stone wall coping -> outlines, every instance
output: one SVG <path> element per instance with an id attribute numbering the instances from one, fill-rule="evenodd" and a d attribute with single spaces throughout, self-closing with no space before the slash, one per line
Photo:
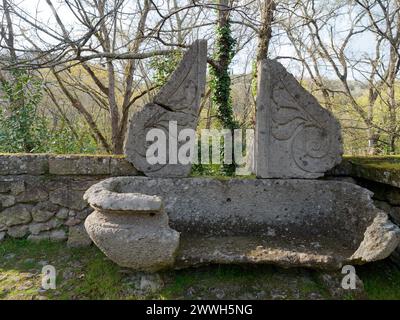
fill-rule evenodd
<path id="1" fill-rule="evenodd" d="M 330 173 L 331 175 L 340 176 L 350 176 L 355 178 L 359 178 L 376 182 L 392 186 L 400 189 L 400 156 L 376 156 L 354 157 L 348 156 L 344 158 L 342 163 L 333 169 Z"/>
<path id="2" fill-rule="evenodd" d="M 126 176 L 138 174 L 137 170 L 126 160 L 124 156 L 118 155 L 78 155 L 32 154 L 0 154 L 0 175 L 6 176 L 7 175 L 78 175 L 101 176 Z"/>
<path id="3" fill-rule="evenodd" d="M 126 159 L 124 155 L 114 155 L 70 154 L 65 155 L 47 154 L 8 154 L 0 153 L 0 175 L 4 176 L 27 175 L 31 175 L 35 176 L 46 175 L 74 176 L 78 175 L 93 176 L 127 176 L 138 175 L 138 171 Z M 400 156 L 369 156 L 361 157 L 345 156 L 341 164 L 337 166 L 329 172 L 329 175 L 340 176 L 350 176 L 356 178 L 360 178 L 400 188 Z"/>

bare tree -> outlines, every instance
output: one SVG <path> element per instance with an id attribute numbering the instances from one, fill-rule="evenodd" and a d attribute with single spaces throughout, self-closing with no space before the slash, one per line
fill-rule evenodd
<path id="1" fill-rule="evenodd" d="M 377 152 L 376 146 L 378 141 L 387 144 L 390 152 L 395 152 L 397 140 L 400 132 L 396 123 L 397 107 L 395 99 L 396 83 L 398 78 L 399 62 L 399 1 L 360 1 L 350 2 L 344 1 L 323 3 L 312 0 L 298 2 L 287 11 L 288 18 L 281 21 L 281 25 L 285 31 L 289 40 L 295 51 L 296 59 L 300 61 L 312 81 L 322 94 L 324 104 L 330 110 L 334 109 L 335 96 L 342 96 L 362 122 L 363 127 L 357 129 L 367 130 L 369 153 L 373 154 Z M 368 36 L 374 35 L 375 45 L 373 52 L 363 52 L 359 50 L 356 55 L 351 49 L 360 35 Z M 368 90 L 368 103 L 361 102 L 352 88 L 353 82 L 358 82 Z M 389 116 L 388 121 L 382 121 L 377 115 L 377 108 L 385 109 Z M 340 87 L 335 89 L 329 81 L 334 77 L 339 81 Z M 343 26 L 343 21 L 347 21 L 347 25 Z"/>

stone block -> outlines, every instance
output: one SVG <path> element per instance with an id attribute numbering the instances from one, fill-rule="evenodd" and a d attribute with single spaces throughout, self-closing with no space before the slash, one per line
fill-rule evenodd
<path id="1" fill-rule="evenodd" d="M 29 225 L 29 229 L 30 233 L 34 235 L 38 235 L 42 232 L 44 231 L 48 231 L 59 228 L 62 224 L 62 221 L 58 219 L 54 218 L 46 222 L 40 223 L 33 223 Z"/>
<path id="2" fill-rule="evenodd" d="M 110 172 L 111 176 L 134 176 L 138 175 L 138 172 L 134 166 L 125 158 L 121 158 L 113 157 L 110 161 Z"/>
<path id="3" fill-rule="evenodd" d="M 83 225 L 78 225 L 80 226 L 74 226 L 69 228 L 69 231 L 67 245 L 70 247 L 78 248 L 81 247 L 87 247 L 91 245 L 92 241 Z"/>
<path id="4" fill-rule="evenodd" d="M 49 237 L 50 241 L 61 242 L 66 241 L 68 237 L 67 236 L 66 232 L 64 230 L 60 229 L 61 230 L 54 230 L 50 232 Z"/>
<path id="5" fill-rule="evenodd" d="M 10 193 L 15 196 L 21 194 L 25 189 L 25 185 L 23 180 L 17 180 L 16 182 L 14 178 L 1 178 L 4 180 L 0 180 L 0 193 Z"/>
<path id="6" fill-rule="evenodd" d="M 57 212 L 56 217 L 61 220 L 66 220 L 68 218 L 69 214 L 69 212 L 70 210 L 66 208 L 62 208 Z"/>
<path id="7" fill-rule="evenodd" d="M 45 183 L 40 179 L 28 179 L 24 182 L 25 186 L 24 191 L 18 195 L 16 197 L 17 202 L 22 203 L 28 203 L 46 201 L 48 198 L 48 192 L 45 187 Z"/>
<path id="8" fill-rule="evenodd" d="M 6 209 L 1 212 L 0 213 L 0 225 L 5 225 L 9 227 L 11 227 L 17 225 L 31 223 L 32 219 L 31 213 L 33 206 L 31 205 L 18 204 L 14 206 Z"/>
<path id="9" fill-rule="evenodd" d="M 65 231 L 63 230 L 54 230 L 52 231 L 48 231 L 42 232 L 39 234 L 33 234 L 29 235 L 28 240 L 34 242 L 47 241 L 62 242 L 68 239 Z"/>
<path id="10" fill-rule="evenodd" d="M 80 211 L 88 207 L 88 203 L 84 201 L 83 198 L 84 191 L 74 190 L 68 187 L 64 187 L 50 192 L 49 200 L 53 203 L 71 209 Z"/>
<path id="11" fill-rule="evenodd" d="M 46 222 L 50 220 L 51 218 L 55 216 L 58 211 L 59 207 L 51 202 L 47 201 L 45 202 L 41 202 L 36 205 L 32 210 L 32 217 L 34 222 Z"/>
<path id="12" fill-rule="evenodd" d="M 169 148 L 170 142 L 169 137 L 176 139 L 178 147 L 176 153 L 182 145 L 188 143 L 185 141 L 179 143 L 177 136 L 182 129 L 191 129 L 196 130 L 199 115 L 200 101 L 205 89 L 207 62 L 207 42 L 198 39 L 186 53 L 178 67 L 169 80 L 156 96 L 152 102 L 146 105 L 132 117 L 125 147 L 125 151 L 128 161 L 132 163 L 134 167 L 148 176 L 165 177 L 185 177 L 190 175 L 191 169 L 191 164 L 182 164 L 167 157 L 167 164 L 150 164 L 147 158 L 146 154 L 151 143 L 147 142 L 147 134 L 154 129 L 158 129 L 164 132 L 166 140 L 166 154 L 173 153 Z M 172 130 L 168 126 L 174 121 L 177 128 Z M 193 146 L 196 142 L 192 139 Z"/>
<path id="13" fill-rule="evenodd" d="M 15 197 L 10 195 L 1 195 L 0 193 L 0 211 L 3 208 L 5 208 L 13 206 L 16 202 Z"/>
<path id="14" fill-rule="evenodd" d="M 49 170 L 50 174 L 59 175 L 106 175 L 110 174 L 110 156 L 99 157 L 101 156 L 79 156 L 69 155 L 67 156 L 51 156 L 49 159 Z"/>
<path id="15" fill-rule="evenodd" d="M 328 171 L 341 162 L 343 152 L 341 130 L 339 123 L 330 112 L 321 107 L 316 98 L 306 91 L 290 73 L 277 61 L 265 59 L 259 66 L 259 83 L 257 101 L 256 137 L 255 150 L 255 170 L 258 178 L 296 178 L 313 179 L 321 177 Z"/>
<path id="16" fill-rule="evenodd" d="M 42 175 L 48 173 L 48 155 L 32 154 L 27 155 L 0 155 L 0 175 L 20 175 L 24 174 L 35 175 Z"/>
<path id="17" fill-rule="evenodd" d="M 8 235 L 13 238 L 19 238 L 17 239 L 23 238 L 29 233 L 29 229 L 27 225 L 22 225 L 18 226 L 14 226 L 9 228 L 7 232 Z"/>

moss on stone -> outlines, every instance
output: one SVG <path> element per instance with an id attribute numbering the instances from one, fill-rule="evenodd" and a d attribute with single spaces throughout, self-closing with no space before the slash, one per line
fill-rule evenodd
<path id="1" fill-rule="evenodd" d="M 400 187 L 400 156 L 374 156 L 356 157 L 352 157 L 346 156 L 341 166 L 348 166 L 350 164 L 351 169 L 349 174 L 354 177 L 359 178 L 370 180 L 390 185 L 397 187 Z"/>

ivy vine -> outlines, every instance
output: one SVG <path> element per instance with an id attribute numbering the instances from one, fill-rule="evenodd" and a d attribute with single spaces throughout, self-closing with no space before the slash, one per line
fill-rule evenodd
<path id="1" fill-rule="evenodd" d="M 229 72 L 229 66 L 234 56 L 236 41 L 232 36 L 232 31 L 229 21 L 223 26 L 217 26 L 216 33 L 214 60 L 218 62 L 218 66 L 210 66 L 210 88 L 212 92 L 212 102 L 213 106 L 216 110 L 216 116 L 221 126 L 225 129 L 235 130 L 239 128 L 239 124 L 235 119 L 233 110 L 231 92 L 231 78 Z M 236 164 L 224 165 L 222 169 L 224 175 L 233 175 L 236 167 Z M 222 158 L 224 151 L 222 147 Z"/>

